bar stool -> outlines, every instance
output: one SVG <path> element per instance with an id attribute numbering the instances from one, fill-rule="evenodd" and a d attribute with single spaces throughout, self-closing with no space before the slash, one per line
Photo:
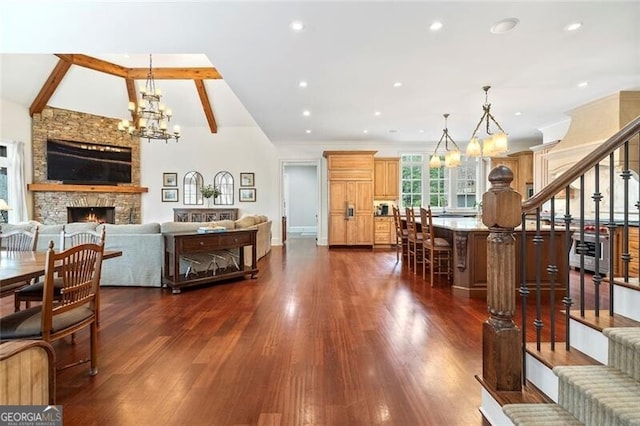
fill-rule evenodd
<path id="1" fill-rule="evenodd" d="M 408 262 L 410 270 L 413 266 L 414 273 L 417 273 L 417 268 L 419 263 L 423 263 L 423 234 L 418 231 L 415 219 L 415 214 L 413 208 L 406 207 L 407 236 Z"/>
<path id="2" fill-rule="evenodd" d="M 430 276 L 431 286 L 434 286 L 434 275 L 446 275 L 448 283 L 451 281 L 452 273 L 452 249 L 450 244 L 446 239 L 435 236 L 432 220 L 432 213 L 429 205 L 427 209 L 421 207 L 420 212 L 423 240 L 422 250 L 423 252 L 423 279 L 426 279 L 426 269 L 428 264 L 430 271 Z"/>
<path id="3" fill-rule="evenodd" d="M 408 232 L 406 228 L 407 227 L 403 227 L 400 215 L 399 209 L 394 205 L 392 205 L 392 208 L 396 233 L 396 248 L 397 260 L 400 260 L 400 254 L 403 260 L 407 259 L 408 245 Z"/>

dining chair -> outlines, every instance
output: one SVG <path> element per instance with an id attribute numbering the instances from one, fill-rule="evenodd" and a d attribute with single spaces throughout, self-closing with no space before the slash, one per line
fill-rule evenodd
<path id="1" fill-rule="evenodd" d="M 43 296 L 43 303 L 39 306 L 33 307 L 4 316 L 0 322 L 0 342 L 27 339 L 39 339 L 50 343 L 75 333 L 85 328 L 90 327 L 90 360 L 82 360 L 60 368 L 66 368 L 90 361 L 90 375 L 97 375 L 97 348 L 96 299 L 103 256 L 104 244 L 81 244 L 56 253 L 51 240 L 46 256 Z M 54 287 L 57 279 L 62 283 L 59 300 L 54 300 Z M 56 273 L 56 264 L 62 265 Z"/>
<path id="2" fill-rule="evenodd" d="M 408 243 L 408 233 L 406 227 L 402 225 L 402 222 L 399 209 L 394 205 L 392 205 L 392 209 L 393 213 L 395 229 L 396 233 L 396 250 L 397 260 L 400 260 L 400 255 L 403 260 L 407 259 L 408 249 L 407 245 Z"/>
<path id="3" fill-rule="evenodd" d="M 406 209 L 407 237 L 407 248 L 409 269 L 413 268 L 414 273 L 417 273 L 418 264 L 422 264 L 423 262 L 422 256 L 423 252 L 422 245 L 423 247 L 423 237 L 422 233 L 418 231 L 418 229 L 415 217 L 415 213 L 413 208 L 407 207 Z"/>
<path id="4" fill-rule="evenodd" d="M 59 250 L 63 250 L 69 247 L 73 247 L 82 244 L 97 244 L 104 243 L 105 239 L 105 229 L 103 227 L 101 232 L 90 230 L 86 230 L 68 233 L 63 225 L 60 235 L 60 243 Z M 20 310 L 21 302 L 25 302 L 26 308 L 30 307 L 31 302 L 41 302 L 43 299 L 43 292 L 44 282 L 41 280 L 26 286 L 15 291 L 14 296 L 14 303 L 16 312 Z M 61 297 L 61 291 L 63 284 L 60 279 L 56 279 L 54 287 L 54 299 L 57 300 Z"/>
<path id="5" fill-rule="evenodd" d="M 19 229 L 3 232 L 1 225 L 0 228 L 0 249 L 10 252 L 35 251 L 37 244 L 39 229 L 37 225 L 33 230 Z M 4 286 L 0 290 L 0 298 L 3 297 L 12 295 L 16 290 L 28 285 L 30 281 L 26 281 Z"/>
<path id="6" fill-rule="evenodd" d="M 426 269 L 429 268 L 430 272 L 430 281 L 432 287 L 434 284 L 434 275 L 446 275 L 448 283 L 451 280 L 452 272 L 451 266 L 452 262 L 452 249 L 450 244 L 446 239 L 435 236 L 432 217 L 432 213 L 430 206 L 426 209 L 421 207 L 420 211 L 421 223 L 421 229 L 423 237 L 423 244 L 422 248 L 423 252 L 423 269 L 422 271 L 423 279 L 426 279 Z"/>

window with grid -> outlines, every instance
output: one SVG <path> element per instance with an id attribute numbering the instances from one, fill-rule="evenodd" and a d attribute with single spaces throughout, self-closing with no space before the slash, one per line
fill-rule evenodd
<path id="1" fill-rule="evenodd" d="M 477 178 L 477 163 L 474 159 L 470 159 L 463 155 L 460 166 L 454 169 L 455 173 L 455 186 L 456 190 L 455 197 L 453 201 L 454 205 L 459 208 L 472 208 L 476 207 L 477 196 L 476 192 L 477 188 L 476 182 Z"/>
<path id="2" fill-rule="evenodd" d="M 407 207 L 420 207 L 422 204 L 422 192 L 424 161 L 424 156 L 421 154 L 408 154 L 401 156 L 402 179 L 401 186 L 401 203 L 400 208 L 403 209 Z"/>
<path id="3" fill-rule="evenodd" d="M 449 182 L 447 175 L 447 169 L 443 166 L 436 168 L 429 168 L 429 204 L 432 208 L 437 207 L 445 207 L 449 205 L 447 197 Z"/>

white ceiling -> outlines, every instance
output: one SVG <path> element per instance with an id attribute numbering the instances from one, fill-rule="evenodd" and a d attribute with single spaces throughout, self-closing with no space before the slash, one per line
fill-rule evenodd
<path id="1" fill-rule="evenodd" d="M 489 97 L 494 115 L 513 140 L 541 141 L 539 130 L 567 119 L 566 111 L 619 90 L 640 90 L 640 1 L 535 1 L 311 2 L 219 2 L 19 1 L 4 1 L 0 15 L 1 98 L 29 106 L 58 60 L 50 53 L 82 53 L 126 66 L 148 67 L 148 53 L 153 53 L 154 67 L 183 66 L 215 66 L 225 79 L 206 82 L 218 126 L 252 126 L 256 122 L 274 143 L 321 141 L 437 142 L 444 126 L 443 113 L 449 113 L 450 135 L 464 147 L 480 117 L 485 96 L 481 86 L 490 85 Z M 123 79 L 72 66 L 49 104 L 53 106 L 125 119 L 127 96 Z M 193 81 L 159 81 L 166 103 L 174 110 L 174 123 L 184 126 L 207 126 Z M 513 31 L 498 36 L 489 32 L 491 25 L 511 16 L 521 21 Z M 305 23 L 304 31 L 294 33 L 288 25 L 295 19 Z M 563 27 L 578 20 L 584 24 L 580 30 L 569 33 Z M 429 25 L 437 19 L 445 25 L 439 32 L 430 32 Z M 297 87 L 300 79 L 309 82 L 306 89 Z M 308 118 L 301 115 L 305 108 L 312 113 Z M 402 81 L 402 87 L 392 87 L 395 81 Z M 586 88 L 577 86 L 587 80 Z"/>

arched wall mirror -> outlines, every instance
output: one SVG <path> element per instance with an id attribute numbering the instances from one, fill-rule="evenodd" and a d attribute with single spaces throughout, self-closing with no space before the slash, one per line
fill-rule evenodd
<path id="1" fill-rule="evenodd" d="M 183 204 L 188 205 L 199 205 L 203 204 L 203 197 L 201 191 L 202 186 L 203 188 L 203 176 L 199 172 L 195 171 L 190 171 L 185 174 L 183 181 Z"/>
<path id="2" fill-rule="evenodd" d="M 220 191 L 220 196 L 214 199 L 214 204 L 219 205 L 233 205 L 234 201 L 234 181 L 233 177 L 229 172 L 225 171 L 221 171 L 216 174 L 214 178 L 214 184 Z"/>

